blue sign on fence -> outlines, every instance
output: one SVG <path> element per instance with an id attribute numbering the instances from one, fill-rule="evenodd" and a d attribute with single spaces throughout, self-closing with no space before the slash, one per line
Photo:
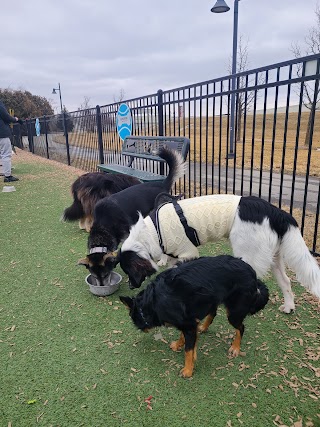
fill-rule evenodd
<path id="1" fill-rule="evenodd" d="M 40 130 L 41 128 L 40 123 L 38 117 L 35 122 L 35 128 L 37 137 L 38 136 L 40 136 Z"/>
<path id="2" fill-rule="evenodd" d="M 128 136 L 132 135 L 132 117 L 130 109 L 128 105 L 124 103 L 119 106 L 119 107 L 116 118 L 117 131 L 122 141 L 123 140 Z"/>

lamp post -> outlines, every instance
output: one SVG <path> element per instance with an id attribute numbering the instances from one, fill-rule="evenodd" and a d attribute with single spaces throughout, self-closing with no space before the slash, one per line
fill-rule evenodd
<path id="1" fill-rule="evenodd" d="M 233 43 L 232 64 L 232 68 L 231 87 L 232 91 L 231 96 L 230 126 L 230 134 L 229 149 L 228 158 L 234 158 L 234 146 L 235 108 L 236 99 L 235 96 L 235 92 L 236 80 L 234 76 L 236 74 L 237 56 L 237 49 L 238 27 L 238 2 L 241 0 L 234 0 L 234 9 L 233 32 Z M 222 13 L 226 12 L 230 10 L 229 6 L 226 4 L 224 0 L 217 0 L 215 5 L 212 7 L 211 12 L 216 13 Z"/>
<path id="2" fill-rule="evenodd" d="M 61 90 L 60 83 L 58 83 L 58 89 L 53 88 L 52 93 L 53 94 L 57 94 L 56 90 L 57 91 L 59 91 L 60 100 L 61 114 L 63 111 L 62 103 Z"/>

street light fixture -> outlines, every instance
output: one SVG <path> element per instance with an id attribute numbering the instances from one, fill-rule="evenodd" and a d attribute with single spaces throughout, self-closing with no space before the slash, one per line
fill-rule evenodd
<path id="1" fill-rule="evenodd" d="M 57 91 L 59 91 L 60 100 L 61 114 L 63 111 L 62 103 L 61 90 L 60 83 L 58 83 L 58 89 L 53 88 L 52 93 L 53 94 L 57 94 L 56 90 Z"/>
<path id="2" fill-rule="evenodd" d="M 236 78 L 233 76 L 236 74 L 237 54 L 237 48 L 238 26 L 238 2 L 241 0 L 234 0 L 234 9 L 233 32 L 233 42 L 232 65 L 232 74 L 231 87 L 232 91 L 231 96 L 230 126 L 230 134 L 229 149 L 228 158 L 234 158 L 234 138 L 235 116 L 235 94 Z M 217 0 L 215 5 L 212 7 L 211 12 L 216 13 L 223 13 L 229 11 L 230 9 L 224 0 Z"/>

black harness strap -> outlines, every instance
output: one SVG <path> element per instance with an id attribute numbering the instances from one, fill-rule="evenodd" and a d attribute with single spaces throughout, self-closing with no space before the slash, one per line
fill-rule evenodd
<path id="1" fill-rule="evenodd" d="M 153 210 L 149 215 L 153 223 L 156 230 L 158 236 L 159 244 L 163 252 L 164 252 L 164 248 L 162 238 L 160 231 L 159 221 L 158 214 L 159 209 L 165 204 L 169 203 L 170 202 L 166 202 L 157 207 L 157 209 Z"/>
<path id="2" fill-rule="evenodd" d="M 176 201 L 173 201 L 173 205 L 182 225 L 183 225 L 185 232 L 188 238 L 193 244 L 195 247 L 200 246 L 200 242 L 196 231 L 193 227 L 189 226 L 189 225 L 181 207 Z"/>
<path id="3" fill-rule="evenodd" d="M 189 225 L 185 216 L 182 209 L 175 199 L 171 202 L 164 203 L 154 210 L 149 215 L 154 225 L 157 232 L 160 246 L 163 252 L 164 252 L 163 242 L 160 230 L 159 217 L 159 211 L 161 207 L 168 203 L 172 203 L 188 238 L 194 246 L 200 246 L 200 242 L 197 233 L 195 229 Z"/>

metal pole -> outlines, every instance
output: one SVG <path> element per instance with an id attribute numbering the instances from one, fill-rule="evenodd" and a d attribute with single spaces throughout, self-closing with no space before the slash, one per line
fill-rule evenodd
<path id="1" fill-rule="evenodd" d="M 228 158 L 234 158 L 234 142 L 235 128 L 234 130 L 235 124 L 235 103 L 236 99 L 235 94 L 236 79 L 234 75 L 236 74 L 237 58 L 237 47 L 238 25 L 238 4 L 239 0 L 234 0 L 234 11 L 233 34 L 233 43 L 232 66 L 232 82 L 231 90 L 232 88 L 231 101 L 230 124 L 230 142 Z"/>
<path id="2" fill-rule="evenodd" d="M 63 110 L 62 104 L 62 100 L 61 93 L 60 83 L 58 83 L 60 100 L 61 114 Z"/>

